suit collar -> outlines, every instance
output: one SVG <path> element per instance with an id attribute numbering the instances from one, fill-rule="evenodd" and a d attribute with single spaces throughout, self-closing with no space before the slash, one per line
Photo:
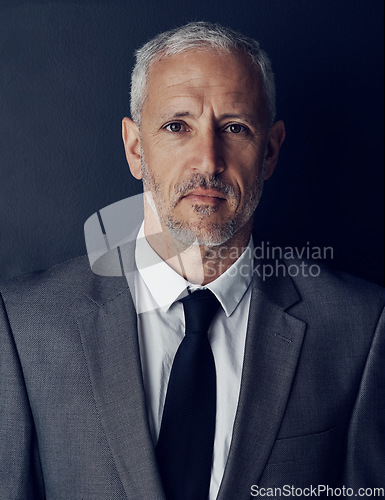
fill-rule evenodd
<path id="1" fill-rule="evenodd" d="M 254 259 L 254 288 L 270 302 L 283 310 L 287 310 L 292 306 L 301 300 L 301 296 L 292 279 L 287 273 L 287 267 L 283 261 L 276 261 L 262 260 Z M 273 269 L 273 275 L 268 277 L 264 276 L 264 270 L 269 272 Z M 278 272 L 276 271 L 277 267 L 275 266 L 282 266 Z"/>
<path id="2" fill-rule="evenodd" d="M 109 288 L 109 299 L 102 304 L 97 303 L 94 296 L 88 313 L 77 318 L 93 392 L 104 430 L 118 471 L 128 498 L 149 498 L 159 500 L 164 500 L 153 447 L 150 435 L 140 361 L 135 308 L 125 278 L 125 289 L 121 290 L 121 282 Z"/>
<path id="3" fill-rule="evenodd" d="M 239 401 L 233 432 L 233 436 L 225 472 L 218 496 L 218 500 L 225 500 L 232 497 L 233 493 L 237 491 L 237 498 L 244 499 L 250 498 L 250 488 L 252 484 L 257 484 L 264 470 L 282 421 L 289 396 L 299 358 L 306 327 L 304 322 L 292 316 L 286 310 L 301 299 L 290 277 L 276 277 L 270 282 L 264 281 L 256 274 L 254 278 L 247 331 L 245 352 Z"/>

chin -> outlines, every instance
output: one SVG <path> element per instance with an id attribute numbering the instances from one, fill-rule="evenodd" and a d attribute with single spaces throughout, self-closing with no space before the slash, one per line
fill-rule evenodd
<path id="1" fill-rule="evenodd" d="M 205 224 L 206 227 L 199 228 L 198 224 L 185 223 L 169 219 L 165 224 L 166 228 L 175 239 L 186 245 L 197 245 L 211 247 L 222 245 L 232 237 L 240 228 L 235 226 L 234 221 L 229 221 L 224 224 L 210 223 L 212 224 Z"/>

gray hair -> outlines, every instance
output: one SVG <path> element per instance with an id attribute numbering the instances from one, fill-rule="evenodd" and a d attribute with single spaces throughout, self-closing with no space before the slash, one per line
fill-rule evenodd
<path id="1" fill-rule="evenodd" d="M 133 70 L 131 80 L 131 117 L 140 127 L 142 109 L 146 96 L 148 70 L 153 63 L 167 57 L 178 54 L 190 49 L 200 49 L 207 47 L 220 51 L 231 52 L 239 50 L 248 56 L 260 72 L 264 86 L 270 126 L 274 123 L 276 112 L 274 75 L 272 71 L 270 60 L 257 41 L 231 29 L 212 23 L 202 21 L 198 22 L 192 22 L 178 28 L 159 34 L 136 51 L 136 63 Z"/>

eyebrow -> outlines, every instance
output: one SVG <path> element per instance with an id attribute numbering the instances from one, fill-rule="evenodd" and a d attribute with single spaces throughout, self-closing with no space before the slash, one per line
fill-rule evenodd
<path id="1" fill-rule="evenodd" d="M 253 115 L 245 113 L 226 113 L 224 114 L 219 116 L 217 120 L 232 119 L 239 119 L 244 120 L 252 124 L 256 122 L 255 117 L 253 117 Z M 181 111 L 173 114 L 168 118 L 171 119 L 187 117 L 190 117 L 195 118 L 194 114 L 188 111 Z M 169 115 L 166 113 L 162 114 L 162 118 L 165 118 Z"/>
<path id="2" fill-rule="evenodd" d="M 255 118 L 253 115 L 246 113 L 227 113 L 220 116 L 220 119 L 239 119 L 249 121 L 247 122 L 253 123 L 255 122 Z"/>
<path id="3" fill-rule="evenodd" d="M 191 113 L 187 111 L 181 111 L 183 112 L 178 112 L 173 114 L 171 117 L 172 118 L 180 118 L 188 116 L 194 117 L 195 116 Z"/>

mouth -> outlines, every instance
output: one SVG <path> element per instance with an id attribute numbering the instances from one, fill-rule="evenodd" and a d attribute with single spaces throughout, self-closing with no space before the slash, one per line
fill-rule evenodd
<path id="1" fill-rule="evenodd" d="M 182 198 L 194 203 L 213 204 L 220 203 L 218 202 L 226 201 L 226 197 L 223 194 L 216 190 L 212 189 L 199 188 L 190 192 L 182 197 Z"/>

